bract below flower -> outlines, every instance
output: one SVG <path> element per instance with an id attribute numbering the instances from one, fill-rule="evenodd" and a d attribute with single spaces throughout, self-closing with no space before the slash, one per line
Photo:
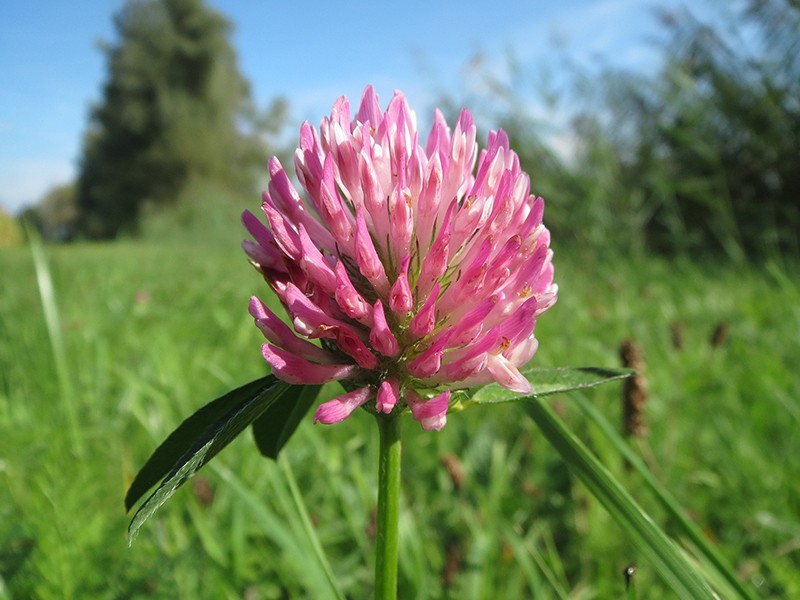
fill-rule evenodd
<path id="1" fill-rule="evenodd" d="M 267 225 L 247 211 L 242 219 L 253 240 L 244 241 L 244 250 L 287 309 L 294 332 L 257 298 L 251 299 L 250 312 L 267 340 L 261 351 L 276 376 L 291 383 L 321 383 L 340 379 L 349 392 L 319 406 L 313 420 L 325 423 L 340 421 L 361 405 L 384 414 L 408 409 L 425 429 L 440 429 L 445 423 L 450 390 L 494 382 L 521 393 L 530 393 L 530 385 L 518 370 L 533 357 L 538 345 L 534 335 L 536 319 L 556 301 L 549 232 L 542 223 L 544 201 L 530 194 L 530 182 L 502 129 L 489 133 L 487 147 L 479 152 L 472 115 L 464 109 L 452 130 L 437 109 L 425 146 L 421 145 L 414 115 L 401 92 L 396 92 L 384 113 L 371 86 L 366 88 L 354 117 L 346 97 L 338 99 L 318 130 L 304 122 L 294 159 L 296 175 L 305 194 L 300 194 L 276 157 L 269 161 L 270 184 L 262 203 Z"/>

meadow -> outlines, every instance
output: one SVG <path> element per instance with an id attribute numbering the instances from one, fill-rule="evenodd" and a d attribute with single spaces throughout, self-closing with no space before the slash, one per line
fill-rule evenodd
<path id="1" fill-rule="evenodd" d="M 0 598 L 330 598 L 329 572 L 346 598 L 365 598 L 372 592 L 377 431 L 366 412 L 335 426 L 312 425 L 309 415 L 276 463 L 260 457 L 248 433 L 237 440 L 166 504 L 128 548 L 123 496 L 137 470 L 164 437 L 192 412 L 213 398 L 267 372 L 259 351 L 262 339 L 246 310 L 249 296 L 268 292 L 235 244 L 184 240 L 45 246 L 38 273 L 29 246 L 0 250 Z M 643 349 L 649 390 L 646 437 L 632 440 L 633 448 L 759 598 L 800 598 L 800 269 L 775 259 L 757 266 L 581 253 L 556 246 L 556 277 L 561 289 L 558 303 L 536 326 L 541 348 L 534 360 L 539 366 L 620 365 L 619 346 L 628 337 Z M 426 433 L 409 420 L 404 431 L 400 593 L 401 598 L 626 598 L 623 569 L 636 562 L 635 587 L 639 598 L 674 597 L 606 512 L 571 474 L 519 405 L 474 408 L 451 416 L 442 433 Z M 584 416 L 571 395 L 547 400 L 669 534 L 681 532 L 599 427 Z M 621 384 L 613 383 L 582 393 L 616 427 L 621 427 Z"/>

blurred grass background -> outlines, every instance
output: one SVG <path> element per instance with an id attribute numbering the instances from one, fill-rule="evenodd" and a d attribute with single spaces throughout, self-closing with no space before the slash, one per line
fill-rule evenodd
<path id="1" fill-rule="evenodd" d="M 0 598 L 325 598 L 329 592 L 291 493 L 296 481 L 340 586 L 349 599 L 367 596 L 372 582 L 377 434 L 366 413 L 329 428 L 303 422 L 278 464 L 265 461 L 245 435 L 228 448 L 150 522 L 128 550 L 123 495 L 133 476 L 159 442 L 186 417 L 215 396 L 265 373 L 260 336 L 245 308 L 251 294 L 268 295 L 240 250 L 239 212 L 258 207 L 258 193 L 246 175 L 271 152 L 287 156 L 273 135 L 287 122 L 286 107 L 278 103 L 260 117 L 220 79 L 219 65 L 209 58 L 206 95 L 194 94 L 203 73 L 190 61 L 175 67 L 194 75 L 192 91 L 153 88 L 160 113 L 133 132 L 128 117 L 156 110 L 136 95 L 124 101 L 130 73 L 109 57 L 108 103 L 93 115 L 79 181 L 54 189 L 19 219 L 0 214 Z M 520 67 L 514 79 L 500 82 L 476 62 L 481 94 L 442 95 L 441 105 L 451 115 L 465 104 L 492 126 L 503 125 L 546 206 L 545 221 L 552 231 L 560 301 L 538 323 L 538 366 L 618 365 L 622 340 L 632 340 L 643 352 L 649 395 L 645 405 L 646 434 L 630 441 L 657 478 L 732 563 L 739 577 L 764 598 L 800 598 L 800 271 L 797 149 L 800 145 L 799 10 L 791 3 L 744 2 L 741 12 L 724 14 L 758 34 L 742 46 L 728 30 L 696 21 L 688 13 L 666 21 L 665 68 L 649 77 L 610 71 L 595 79 L 571 72 L 572 89 L 549 95 L 552 111 L 582 98 L 565 133 L 573 151 L 565 158 L 549 146 L 552 132 L 526 109 L 534 76 Z M 500 406 L 456 413 L 441 433 L 429 435 L 410 423 L 405 431 L 400 598 L 620 598 L 625 594 L 624 568 L 637 562 L 635 581 L 641 599 L 673 596 L 594 499 L 575 481 L 520 407 Z M 669 534 L 681 532 L 599 429 L 584 417 L 568 396 L 549 401 Z M 169 117 L 193 101 L 200 116 L 204 102 L 245 110 L 252 135 L 239 139 L 224 118 L 212 124 L 227 136 L 215 155 L 214 136 L 186 144 L 197 124 Z M 622 385 L 611 383 L 585 396 L 622 430 Z M 133 147 L 121 133 L 156 140 L 136 165 L 106 150 Z M 132 4 L 163 10 L 209 9 L 188 0 L 143 0 Z M 231 65 L 220 22 L 205 15 L 212 47 Z M 141 20 L 119 30 L 121 47 L 148 40 Z M 234 146 L 240 160 L 235 173 L 214 177 Z M 24 235 L 21 220 L 49 242 L 72 240 L 70 244 L 39 244 L 37 235 Z M 154 175 L 156 163 L 174 176 L 168 182 Z M 129 179 L 113 177 L 121 164 Z"/>
<path id="2" fill-rule="evenodd" d="M 311 565 L 311 550 L 289 497 L 284 469 L 259 457 L 248 436 L 242 436 L 146 526 L 130 551 L 126 546 L 123 494 L 133 475 L 152 450 L 181 420 L 214 396 L 264 373 L 258 335 L 245 309 L 250 294 L 265 291 L 235 245 L 184 241 L 139 241 L 46 248 L 64 344 L 54 348 L 41 307 L 30 250 L 24 247 L 6 249 L 0 257 L 1 269 L 16 283 L 0 293 L 0 332 L 11 344 L 0 345 L 0 539 L 2 575 L 6 597 L 75 598 L 177 597 L 254 598 L 319 597 L 325 585 Z M 578 256 L 556 244 L 560 302 L 536 328 L 542 345 L 535 361 L 541 366 L 618 364 L 618 346 L 628 336 L 643 348 L 651 397 L 647 401 L 648 436 L 635 442 L 655 474 L 736 567 L 739 574 L 769 598 L 798 595 L 800 443 L 797 360 L 800 355 L 800 291 L 797 274 L 770 263 L 759 269 L 639 257 L 623 262 Z M 403 485 L 401 597 L 620 597 L 624 586 L 621 570 L 637 556 L 615 524 L 571 476 L 519 407 L 506 406 L 457 413 L 442 433 L 430 436 L 411 424 L 406 429 Z M 348 597 L 362 597 L 370 585 L 377 439 L 368 415 L 360 414 L 340 425 L 327 428 L 304 422 L 282 459 L 297 480 L 331 564 Z M 554 401 L 559 412 L 658 520 L 660 509 L 598 430 L 591 428 L 565 397 Z M 621 385 L 615 384 L 589 391 L 590 398 L 613 422 L 621 422 Z M 671 597 L 646 564 L 640 564 L 635 578 L 642 598 Z M 70 429 L 70 405 L 76 412 L 79 444 Z M 725 339 L 711 340 L 721 325 Z"/>

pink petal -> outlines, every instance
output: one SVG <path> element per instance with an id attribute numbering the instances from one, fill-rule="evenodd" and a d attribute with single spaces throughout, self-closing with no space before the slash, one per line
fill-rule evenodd
<path id="1" fill-rule="evenodd" d="M 369 337 L 372 346 L 382 354 L 388 357 L 396 357 L 399 353 L 399 343 L 392 333 L 387 323 L 383 306 L 380 300 L 377 300 L 373 308 L 373 326 L 370 332 Z"/>
<path id="2" fill-rule="evenodd" d="M 375 129 L 381 124 L 383 117 L 378 100 L 377 96 L 374 92 L 373 86 L 369 85 L 364 90 L 359 108 L 356 114 L 356 121 L 363 123 L 369 122 L 372 128 Z"/>
<path id="3" fill-rule="evenodd" d="M 301 125 L 300 132 L 300 149 L 305 151 L 313 148 L 316 144 L 316 135 L 312 126 L 306 121 Z"/>
<path id="4" fill-rule="evenodd" d="M 375 237 L 379 240 L 384 240 L 389 233 L 389 223 L 386 194 L 384 191 L 375 169 L 375 165 L 371 159 L 367 159 L 362 155 L 360 162 L 360 172 L 363 194 L 363 207 L 357 206 L 356 213 L 363 208 L 366 214 L 370 217 Z"/>
<path id="5" fill-rule="evenodd" d="M 322 178 L 322 160 L 324 156 L 318 140 L 316 130 L 306 121 L 301 125 L 300 136 L 300 146 L 295 152 L 294 156 L 295 170 L 297 177 L 301 184 L 308 192 L 313 202 L 317 201 L 320 183 Z"/>
<path id="6" fill-rule="evenodd" d="M 262 353 L 266 361 L 272 368 L 273 374 L 280 379 L 292 384 L 322 384 L 332 381 L 345 379 L 351 377 L 359 368 L 355 365 L 331 364 L 320 364 L 312 363 L 297 355 L 268 344 L 262 344 Z"/>
<path id="7" fill-rule="evenodd" d="M 400 189 L 399 184 L 397 190 L 391 195 L 389 204 L 390 222 L 390 244 L 393 249 L 397 258 L 401 257 L 409 251 L 410 243 L 414 228 L 414 216 L 411 204 L 411 195 L 408 189 L 404 187 Z"/>
<path id="8" fill-rule="evenodd" d="M 350 122 L 350 108 L 349 101 L 346 96 L 340 96 L 334 103 L 331 112 L 331 121 L 341 127 L 349 130 Z"/>
<path id="9" fill-rule="evenodd" d="M 462 109 L 452 137 L 451 156 L 454 160 L 471 169 L 473 165 L 477 149 L 475 142 L 476 136 L 476 129 L 472 115 L 468 109 Z"/>
<path id="10" fill-rule="evenodd" d="M 427 401 L 422 398 L 412 390 L 406 391 L 406 400 L 411 410 L 413 418 L 419 422 L 424 430 L 441 430 L 446 423 L 446 415 L 448 408 L 451 392 L 447 391 Z"/>
<path id="11" fill-rule="evenodd" d="M 385 296 L 389 291 L 389 282 L 385 272 L 384 267 L 376 251 L 366 224 L 363 211 L 359 210 L 357 213 L 357 219 L 355 239 L 355 256 L 357 264 L 361 272 L 374 287 L 381 296 Z"/>
<path id="12" fill-rule="evenodd" d="M 332 157 L 329 153 L 325 158 L 325 162 L 323 167 L 322 180 L 319 191 L 320 205 L 319 205 L 321 216 L 330 229 L 334 237 L 341 247 L 349 253 L 353 250 L 353 230 L 351 222 L 352 216 L 344 207 L 335 185 L 333 161 Z"/>
<path id="13" fill-rule="evenodd" d="M 522 341 L 502 354 L 510 361 L 510 363 L 518 367 L 522 367 L 530 361 L 538 349 L 538 341 L 532 334 L 530 337 Z"/>
<path id="14" fill-rule="evenodd" d="M 338 261 L 334 269 L 336 278 L 335 298 L 340 308 L 347 316 L 367 325 L 371 325 L 372 321 L 371 315 L 372 308 L 358 291 L 354 287 L 348 275 L 345 267 L 342 261 Z"/>
<path id="15" fill-rule="evenodd" d="M 400 393 L 399 390 L 399 384 L 396 378 L 391 378 L 383 381 L 381 384 L 377 393 L 376 406 L 376 410 L 387 414 L 390 413 L 399 400 Z"/>
<path id="16" fill-rule="evenodd" d="M 450 251 L 450 223 L 451 215 L 456 207 L 456 203 L 454 201 L 449 207 L 441 224 L 435 240 L 432 245 L 429 252 L 424 257 L 417 284 L 417 292 L 420 297 L 425 298 L 429 292 L 434 283 L 444 275 L 447 269 Z"/>
<path id="17" fill-rule="evenodd" d="M 271 247 L 275 248 L 275 239 L 272 233 L 251 211 L 245 210 L 241 217 L 243 225 L 258 244 L 266 249 Z"/>
<path id="18" fill-rule="evenodd" d="M 310 281 L 320 286 L 325 293 L 329 294 L 333 294 L 336 288 L 336 276 L 328 263 L 320 251 L 312 241 L 302 223 L 299 227 L 299 239 L 302 253 L 299 261 L 300 267 L 304 270 Z"/>
<path id="19" fill-rule="evenodd" d="M 530 297 L 519 306 L 514 313 L 505 317 L 503 321 L 499 322 L 495 327 L 500 338 L 506 340 L 512 345 L 530 337 L 533 333 L 536 322 L 535 316 L 538 302 L 536 297 Z"/>
<path id="20" fill-rule="evenodd" d="M 449 151 L 450 147 L 450 130 L 442 112 L 437 108 L 434 112 L 434 118 L 432 127 L 428 137 L 426 152 L 427 156 L 432 157 L 437 153 L 441 151 Z"/>
<path id="21" fill-rule="evenodd" d="M 253 317 L 258 327 L 269 342 L 303 358 L 320 363 L 333 363 L 337 361 L 336 356 L 299 337 L 276 315 L 264 304 L 256 296 L 250 298 L 249 311 Z"/>
<path id="22" fill-rule="evenodd" d="M 450 347 L 456 347 L 472 343 L 482 330 L 487 317 L 494 308 L 497 302 L 497 295 L 492 295 L 482 301 L 465 315 L 460 317 L 454 327 L 453 337 L 450 341 Z"/>
<path id="23" fill-rule="evenodd" d="M 367 402 L 372 393 L 370 387 L 364 387 L 342 395 L 320 405 L 316 411 L 313 420 L 314 423 L 332 424 L 343 420 L 349 416 L 355 409 Z"/>
<path id="24" fill-rule="evenodd" d="M 335 328 L 341 325 L 346 327 L 346 324 L 329 315 L 318 305 L 313 302 L 292 282 L 286 285 L 283 300 L 291 316 L 294 327 L 297 332 L 307 337 L 314 338 L 324 337 L 329 338 L 335 337 Z"/>
<path id="25" fill-rule="evenodd" d="M 475 143 L 476 135 L 476 129 L 470 112 L 464 108 L 451 138 L 450 148 L 445 151 L 448 159 L 448 167 L 445 171 L 445 181 L 443 182 L 442 197 L 449 199 L 453 197 L 461 197 L 471 185 L 471 174 L 477 154 L 477 147 Z"/>
<path id="26" fill-rule="evenodd" d="M 410 328 L 411 333 L 418 338 L 423 338 L 432 332 L 435 326 L 436 318 L 436 303 L 440 289 L 440 284 L 437 282 L 426 301 L 411 321 Z"/>
<path id="27" fill-rule="evenodd" d="M 426 168 L 424 179 L 425 182 L 419 195 L 416 208 L 416 236 L 419 247 L 424 249 L 429 247 L 436 218 L 439 213 L 441 201 L 441 191 L 443 175 L 441 160 L 439 153 L 434 153 Z"/>
<path id="28" fill-rule="evenodd" d="M 452 284 L 442 296 L 439 306 L 440 311 L 446 314 L 451 312 L 459 306 L 463 309 L 477 297 L 481 289 L 488 270 L 487 264 L 492 248 L 491 240 L 486 239 L 467 268 L 465 267 L 458 280 Z"/>
<path id="29" fill-rule="evenodd" d="M 334 158 L 334 164 L 336 176 L 336 182 L 341 193 L 353 205 L 363 204 L 363 195 L 360 177 L 360 165 L 358 151 L 354 144 L 354 139 L 349 135 L 349 125 L 346 132 L 337 123 L 333 128 L 334 139 L 332 141 L 331 154 Z"/>
<path id="30" fill-rule="evenodd" d="M 241 243 L 243 249 L 254 266 L 263 273 L 267 271 L 275 271 L 286 272 L 286 268 L 283 262 L 283 255 L 274 244 L 271 246 L 265 247 L 251 240 L 245 240 Z"/>
<path id="31" fill-rule="evenodd" d="M 406 255 L 402 261 L 399 275 L 395 283 L 390 290 L 389 301 L 389 305 L 395 314 L 401 316 L 410 312 L 413 306 L 413 300 L 408 279 L 408 270 L 410 262 L 410 255 Z"/>
<path id="32" fill-rule="evenodd" d="M 406 100 L 402 92 L 396 90 L 384 115 L 384 119 L 379 128 L 379 136 L 382 132 L 388 139 L 390 151 L 395 159 L 405 151 L 407 157 L 407 149 L 411 146 L 412 132 L 416 131 L 415 119 L 413 113 L 409 108 Z"/>
<path id="33" fill-rule="evenodd" d="M 407 371 L 414 376 L 423 379 L 433 376 L 438 372 L 441 366 L 443 353 L 452 334 L 452 330 L 448 330 L 441 335 L 434 341 L 432 345 L 416 358 L 407 364 Z"/>
<path id="34" fill-rule="evenodd" d="M 442 373 L 435 379 L 454 382 L 462 380 L 475 375 L 486 368 L 486 363 L 489 353 L 499 349 L 501 339 L 494 328 L 482 334 L 475 343 L 462 349 L 451 351 L 448 355 L 448 361 L 442 368 Z"/>
<path id="35" fill-rule="evenodd" d="M 451 363 L 444 365 L 437 377 L 433 378 L 433 381 L 454 383 L 461 382 L 477 375 L 485 370 L 489 354 L 485 352 L 469 355 Z M 463 387 L 471 387 L 467 385 Z"/>
<path id="36" fill-rule="evenodd" d="M 316 245 L 330 252 L 335 248 L 334 240 L 329 231 L 307 210 L 298 193 L 278 159 L 274 157 L 269 161 L 268 168 L 270 176 L 269 195 L 277 208 L 288 215 L 294 223 L 303 225 Z"/>
<path id="37" fill-rule="evenodd" d="M 497 382 L 501 385 L 513 391 L 525 394 L 530 394 L 532 389 L 530 383 L 519 371 L 513 364 L 501 355 L 488 355 L 487 368 Z"/>
<path id="38" fill-rule="evenodd" d="M 298 235 L 280 212 L 273 206 L 267 194 L 266 199 L 262 205 L 262 209 L 267 216 L 272 233 L 277 244 L 285 254 L 294 260 L 299 260 L 301 254 L 300 243 Z"/>
<path id="39" fill-rule="evenodd" d="M 360 367 L 367 369 L 375 369 L 378 365 L 378 359 L 351 329 L 343 327 L 339 327 L 336 332 L 337 340 L 337 344 L 341 350 L 353 358 Z"/>
<path id="40" fill-rule="evenodd" d="M 509 266 L 518 254 L 522 243 L 521 239 L 519 235 L 515 235 L 509 238 L 497 254 L 492 260 L 484 283 L 485 289 L 490 290 L 495 290 L 506 281 L 510 272 Z"/>
<path id="41" fill-rule="evenodd" d="M 415 133 L 408 159 L 408 172 L 407 191 L 409 195 L 410 205 L 412 212 L 412 231 L 415 222 L 418 218 L 415 210 L 418 199 L 423 187 L 423 180 L 427 163 L 427 158 L 418 142 L 419 133 Z"/>
<path id="42" fill-rule="evenodd" d="M 548 290 L 537 297 L 537 311 L 535 316 L 537 317 L 555 304 L 557 300 L 558 289 L 558 285 L 551 283 Z"/>

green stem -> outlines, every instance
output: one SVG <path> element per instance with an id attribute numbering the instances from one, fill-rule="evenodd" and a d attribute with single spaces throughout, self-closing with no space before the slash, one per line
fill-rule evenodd
<path id="1" fill-rule="evenodd" d="M 379 414 L 377 417 L 380 434 L 377 528 L 375 585 L 375 600 L 395 600 L 397 596 L 399 517 L 401 458 L 401 416 Z"/>

